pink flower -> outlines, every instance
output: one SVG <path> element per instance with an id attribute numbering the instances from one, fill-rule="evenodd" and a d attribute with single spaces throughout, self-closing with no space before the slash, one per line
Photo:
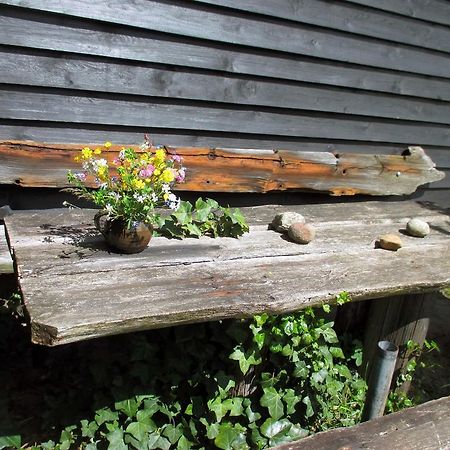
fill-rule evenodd
<path id="1" fill-rule="evenodd" d="M 151 177 L 155 169 L 153 165 L 149 164 L 147 167 L 140 170 L 139 175 L 142 178 L 147 178 Z"/>
<path id="2" fill-rule="evenodd" d="M 185 169 L 183 168 L 179 170 L 175 179 L 177 181 L 175 182 L 182 183 L 185 179 Z"/>
<path id="3" fill-rule="evenodd" d="M 84 182 L 86 179 L 86 173 L 75 173 L 74 176 L 80 181 Z"/>
<path id="4" fill-rule="evenodd" d="M 171 160 L 175 162 L 180 163 L 182 158 L 179 155 L 175 154 L 171 156 Z"/>

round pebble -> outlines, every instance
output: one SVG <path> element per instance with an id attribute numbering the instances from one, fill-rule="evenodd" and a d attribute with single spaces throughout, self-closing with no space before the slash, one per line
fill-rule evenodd
<path id="1" fill-rule="evenodd" d="M 288 230 L 288 236 L 295 242 L 302 244 L 307 244 L 312 241 L 315 237 L 315 231 L 314 226 L 298 222 L 291 225 Z"/>
<path id="2" fill-rule="evenodd" d="M 379 243 L 380 247 L 384 249 L 389 250 L 395 251 L 402 247 L 403 244 L 401 240 L 400 236 L 399 236 L 395 234 L 385 234 L 385 235 L 379 237 Z"/>
<path id="3" fill-rule="evenodd" d="M 305 218 L 301 214 L 294 212 L 284 212 L 276 215 L 271 224 L 272 228 L 281 233 L 286 232 L 292 224 L 297 223 L 305 223 Z"/>
<path id="4" fill-rule="evenodd" d="M 426 222 L 421 219 L 417 218 L 412 218 L 414 219 L 409 220 L 406 226 L 406 231 L 410 236 L 419 237 L 423 238 L 423 237 L 427 236 L 430 232 L 430 228 L 427 222 Z"/>

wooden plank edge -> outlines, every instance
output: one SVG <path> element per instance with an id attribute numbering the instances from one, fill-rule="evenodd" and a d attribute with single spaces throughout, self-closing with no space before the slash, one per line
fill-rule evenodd
<path id="1" fill-rule="evenodd" d="M 382 449 L 401 448 L 413 450 L 422 449 L 418 433 L 426 432 L 426 438 L 428 442 L 432 442 L 435 446 L 426 448 L 446 449 L 450 448 L 450 397 L 442 397 L 442 398 L 430 401 L 418 406 L 406 409 L 392 414 L 350 427 L 328 430 L 292 443 L 283 444 L 273 448 L 277 450 L 308 450 L 337 449 L 341 450 L 348 449 Z M 403 442 L 402 447 L 395 446 L 389 441 L 394 438 Z"/>
<path id="2" fill-rule="evenodd" d="M 2 224 L 0 224 L 0 275 L 5 274 L 14 274 L 14 265 L 13 260 L 11 254 L 9 250 L 9 246 L 7 241 L 6 234 L 5 226 Z"/>
<path id="3" fill-rule="evenodd" d="M 437 170 L 434 164 L 421 147 L 411 146 L 401 155 L 374 155 L 347 153 L 334 154 L 327 152 L 311 152 L 276 150 L 263 150 L 180 147 L 168 147 L 168 152 L 180 154 L 187 170 L 186 181 L 176 186 L 176 190 L 184 191 L 217 192 L 248 192 L 261 193 L 292 190 L 323 191 L 335 196 L 360 194 L 373 195 L 405 195 L 414 193 L 418 186 L 440 180 L 445 177 L 445 173 Z M 0 159 L 3 163 L 0 169 L 0 184 L 13 184 L 26 187 L 68 187 L 67 170 L 80 171 L 80 166 L 74 162 L 74 156 L 83 148 L 87 146 L 94 148 L 99 145 L 77 144 L 49 144 L 30 141 L 0 141 Z M 124 146 L 115 145 L 102 153 L 109 162 L 113 160 Z M 138 150 L 140 146 L 126 146 Z"/>

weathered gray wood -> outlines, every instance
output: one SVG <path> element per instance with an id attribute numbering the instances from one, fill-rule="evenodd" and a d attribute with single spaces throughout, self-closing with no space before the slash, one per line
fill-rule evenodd
<path id="1" fill-rule="evenodd" d="M 299 441 L 275 447 L 276 450 L 331 450 L 337 449 L 342 450 L 346 449 L 357 450 L 442 450 L 450 448 L 450 397 L 444 397 L 423 404 L 414 408 L 410 408 L 348 428 L 340 428 L 323 432 Z"/>
<path id="2" fill-rule="evenodd" d="M 370 319 L 367 324 L 364 339 L 364 366 L 366 370 L 366 379 L 370 379 L 370 374 L 373 369 L 373 361 L 378 341 L 385 340 L 392 342 L 399 347 L 399 352 L 395 368 L 394 379 L 395 381 L 400 373 L 406 373 L 406 367 L 411 358 L 411 355 L 407 348 L 407 343 L 411 340 L 417 343 L 421 349 L 426 338 L 429 324 L 429 318 L 425 310 L 425 303 L 427 294 L 416 294 L 414 295 L 406 295 L 373 300 L 370 307 L 369 314 Z M 402 384 L 402 390 L 407 392 L 411 383 L 407 382 Z"/>
<path id="3" fill-rule="evenodd" d="M 439 145 L 450 140 L 450 129 L 443 125 L 410 123 L 406 121 L 390 121 L 386 119 L 370 120 L 343 117 L 338 115 L 319 117 L 299 112 L 295 114 L 284 114 L 247 109 L 238 110 L 199 105 L 186 105 L 171 101 L 164 103 L 133 101 L 99 97 L 94 98 L 56 93 L 24 91 L 9 88 L 0 90 L 0 101 L 2 105 L 0 112 L 0 118 L 57 122 L 101 124 L 128 126 L 152 127 L 180 129 L 220 131 L 224 132 L 259 133 L 263 130 L 266 134 L 311 137 L 317 138 L 352 139 L 371 141 L 382 140 L 401 143 L 414 143 L 421 142 L 425 144 Z"/>
<path id="4" fill-rule="evenodd" d="M 446 169 L 444 169 L 443 172 L 445 175 L 446 176 L 437 182 L 436 181 L 436 185 L 431 184 L 429 187 L 429 188 L 434 189 L 449 189 L 450 187 L 450 170 Z"/>
<path id="5" fill-rule="evenodd" d="M 323 0 L 302 0 L 274 2 L 269 0 L 248 0 L 244 2 L 237 0 L 194 0 L 211 5 L 219 5 L 238 10 L 262 14 L 274 17 L 291 20 L 298 22 L 311 24 L 376 38 L 443 51 L 450 51 L 450 29 L 435 24 L 431 24 L 405 17 L 401 17 L 381 11 L 357 6 L 344 2 L 336 3 Z M 372 6 L 377 7 L 377 2 L 372 2 Z M 423 2 L 419 2 L 421 8 Z M 428 5 L 428 9 L 433 7 Z"/>
<path id="6" fill-rule="evenodd" d="M 373 94 L 365 92 L 359 93 L 347 90 L 301 85 L 285 84 L 279 81 L 275 82 L 254 80 L 243 78 L 228 78 L 214 75 L 183 72 L 176 70 L 158 69 L 86 60 L 79 60 L 4 52 L 0 52 L 2 63 L 0 67 L 0 78 L 3 83 L 60 88 L 126 94 L 218 102 L 227 103 L 330 112 L 438 123 L 450 123 L 450 103 L 446 103 L 388 95 Z"/>
<path id="7" fill-rule="evenodd" d="M 364 143 L 362 148 L 360 143 L 353 141 L 337 141 L 308 139 L 282 136 L 276 138 L 259 134 L 250 136 L 236 134 L 217 136 L 199 132 L 187 134 L 180 132 L 163 134 L 160 130 L 154 130 L 149 127 L 139 132 L 135 128 L 125 127 L 106 129 L 100 125 L 96 128 L 81 125 L 61 124 L 55 123 L 51 126 L 44 126 L 0 124 L 0 140 L 4 141 L 13 140 L 26 140 L 39 142 L 56 143 L 66 142 L 71 143 L 104 143 L 105 141 L 120 142 L 126 145 L 134 145 L 142 141 L 144 132 L 150 133 L 154 143 L 158 145 L 163 145 L 193 147 L 223 147 L 249 149 L 261 148 L 270 149 L 281 147 L 286 150 L 296 150 L 301 149 L 308 152 L 316 152 L 325 151 L 335 153 L 401 154 L 404 150 L 404 144 L 372 143 Z M 450 147 L 426 146 L 426 152 L 435 163 L 438 168 L 450 168 Z"/>
<path id="8" fill-rule="evenodd" d="M 2 274 L 9 274 L 14 273 L 14 268 L 13 263 L 6 238 L 5 232 L 5 228 L 3 224 L 0 224 L 0 278 Z"/>
<path id="9" fill-rule="evenodd" d="M 281 313 L 333 300 L 334 296 L 346 289 L 356 300 L 410 292 L 426 291 L 450 284 L 450 251 L 448 215 L 408 202 L 365 202 L 297 207 L 257 207 L 244 210 L 251 224 L 251 232 L 238 240 L 227 238 L 213 240 L 209 238 L 177 240 L 155 238 L 142 254 L 128 256 L 108 253 L 101 239 L 92 226 L 93 210 L 53 210 L 16 213 L 6 219 L 20 274 L 20 282 L 26 305 L 31 318 L 34 342 L 53 345 L 111 334 L 228 317 L 244 317 L 260 312 Z M 279 209 L 300 211 L 318 228 L 317 239 L 306 247 L 286 241 L 279 234 L 267 229 L 267 224 Z M 405 246 L 396 253 L 373 248 L 379 233 L 403 228 L 407 217 L 421 215 L 432 223 L 432 233 L 424 240 L 404 236 Z"/>
<path id="10" fill-rule="evenodd" d="M 443 0 L 411 0 L 407 1 L 401 0 L 346 0 L 352 3 L 360 4 L 406 16 L 446 25 L 450 25 L 450 7 L 447 1 Z"/>
<path id="11" fill-rule="evenodd" d="M 364 41 L 346 33 L 324 30 L 317 31 L 300 24 L 294 27 L 269 21 L 264 21 L 229 15 L 224 15 L 216 12 L 147 0 L 136 0 L 125 8 L 121 8 L 119 3 L 93 3 L 89 0 L 74 0 L 63 4 L 58 0 L 2 0 L 4 4 L 12 5 L 125 25 L 161 32 L 241 45 L 349 62 L 371 66 L 450 78 L 450 65 L 449 58 L 436 52 L 385 43 L 367 38 Z"/>
<path id="12" fill-rule="evenodd" d="M 420 147 L 410 147 L 401 155 L 332 154 L 328 152 L 307 152 L 282 150 L 199 148 L 168 147 L 168 151 L 177 153 L 182 159 L 188 174 L 184 182 L 176 187 L 177 190 L 211 192 L 264 192 L 302 189 L 307 190 L 324 191 L 336 196 L 361 194 L 380 195 L 401 195 L 413 193 L 418 186 L 441 179 L 445 175 L 435 169 L 435 165 Z M 0 142 L 0 159 L 3 163 L 0 169 L 0 183 L 13 184 L 24 186 L 63 187 L 71 186 L 67 179 L 67 170 L 80 170 L 80 166 L 74 162 L 75 157 L 87 144 L 59 144 L 55 145 L 24 141 L 14 142 Z M 111 161 L 123 147 L 117 144 L 102 155 Z"/>
<path id="13" fill-rule="evenodd" d="M 101 30 L 88 29 L 82 24 L 65 20 L 60 23 L 49 23 L 41 16 L 28 18 L 0 16 L 1 41 L 5 44 L 118 58 L 178 65 L 252 75 L 258 75 L 290 80 L 301 81 L 393 93 L 403 95 L 412 95 L 427 98 L 450 100 L 450 82 L 446 80 L 416 76 L 412 74 L 398 74 L 377 69 L 370 71 L 353 66 L 348 66 L 332 63 L 291 58 L 287 55 L 253 54 L 248 52 L 209 47 L 205 44 L 191 44 L 182 41 L 176 42 L 163 40 L 159 37 L 150 35 L 119 33 L 116 27 L 103 26 Z M 58 39 L 54 40 L 54 35 L 58 35 Z M 28 32 L 22 33 L 25 28 Z"/>

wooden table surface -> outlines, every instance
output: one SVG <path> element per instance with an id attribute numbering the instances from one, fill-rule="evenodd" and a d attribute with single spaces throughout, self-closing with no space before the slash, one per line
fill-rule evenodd
<path id="1" fill-rule="evenodd" d="M 93 226 L 94 210 L 78 210 L 58 209 L 34 211 L 18 211 L 4 220 L 18 268 L 20 285 L 31 322 L 33 342 L 49 345 L 57 345 L 102 336 L 186 323 L 236 317 L 244 317 L 263 312 L 282 313 L 333 301 L 339 292 L 346 291 L 356 300 L 427 291 L 450 285 L 450 218 L 441 210 L 409 201 L 372 201 L 294 206 L 261 206 L 242 209 L 250 224 L 250 232 L 239 239 L 203 237 L 199 239 L 170 240 L 162 237 L 153 238 L 148 248 L 137 255 L 123 255 L 110 252 Z M 267 227 L 275 214 L 284 211 L 298 211 L 317 229 L 316 239 L 308 245 L 295 244 Z M 430 223 L 432 233 L 423 239 L 403 235 L 407 219 L 420 216 Z M 395 252 L 374 248 L 379 235 L 388 232 L 398 232 L 405 246 Z"/>

